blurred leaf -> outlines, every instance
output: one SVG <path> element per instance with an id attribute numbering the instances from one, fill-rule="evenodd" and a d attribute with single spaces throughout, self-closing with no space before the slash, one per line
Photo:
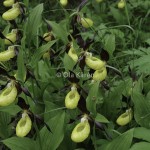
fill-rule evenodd
<path id="1" fill-rule="evenodd" d="M 118 116 L 118 112 L 119 110 L 117 109 L 122 107 L 121 102 L 122 98 L 122 94 L 124 90 L 126 87 L 126 82 L 120 82 L 115 86 L 117 87 L 112 87 L 109 92 L 107 97 L 105 97 L 104 102 L 101 108 L 101 111 L 100 112 L 106 117 L 112 120 L 116 119 L 117 114 Z"/>
<path id="2" fill-rule="evenodd" d="M 108 35 L 108 34 L 104 37 L 105 45 L 104 47 L 106 51 L 108 51 L 109 54 L 112 55 L 115 49 L 115 35 L 113 34 Z"/>
<path id="3" fill-rule="evenodd" d="M 31 60 L 31 66 L 34 67 L 38 62 L 45 52 L 49 50 L 52 45 L 55 44 L 56 40 L 54 40 L 47 43 L 48 44 L 43 45 L 36 50 Z"/>
<path id="4" fill-rule="evenodd" d="M 70 56 L 66 53 L 65 54 L 65 55 L 63 59 L 63 63 L 66 70 L 72 70 L 75 64 L 76 64 Z"/>
<path id="5" fill-rule="evenodd" d="M 28 19 L 26 29 L 27 27 L 27 33 L 26 37 L 28 45 L 30 45 L 31 40 L 37 36 L 37 32 L 39 27 L 40 27 L 42 19 L 43 5 L 44 4 L 40 4 L 36 6 L 31 12 Z"/>
<path id="6" fill-rule="evenodd" d="M 26 68 L 24 62 L 23 50 L 20 48 L 19 53 L 17 59 L 17 64 L 18 68 L 16 76 L 17 80 L 24 82 L 26 78 Z"/>
<path id="7" fill-rule="evenodd" d="M 44 117 L 46 122 L 55 115 L 57 115 L 57 112 L 59 115 L 59 111 L 56 110 L 60 107 L 55 104 L 49 101 L 45 101 L 45 110 Z"/>
<path id="8" fill-rule="evenodd" d="M 150 110 L 149 112 L 150 108 L 150 105 L 148 101 L 146 101 L 146 99 L 140 92 L 133 90 L 132 96 L 132 100 L 134 104 L 134 116 L 137 123 L 142 126 L 148 128 L 150 128 L 149 119 L 150 121 Z"/>
<path id="9" fill-rule="evenodd" d="M 24 137 L 23 138 L 15 137 L 11 137 L 13 138 L 9 138 L 7 139 L 2 141 L 4 144 L 12 150 L 35 150 L 33 149 L 39 150 L 39 149 L 34 140 Z"/>
<path id="10" fill-rule="evenodd" d="M 146 43 L 150 45 L 150 38 L 146 40 Z"/>
<path id="11" fill-rule="evenodd" d="M 117 23 L 122 24 L 126 24 L 127 22 L 126 16 L 122 13 L 122 11 L 113 7 L 110 7 L 110 10 L 112 15 L 117 22 Z"/>
<path id="12" fill-rule="evenodd" d="M 11 117 L 8 113 L 4 112 L 0 112 L 0 137 L 3 139 L 8 138 L 10 135 L 11 127 L 7 125 L 10 123 L 11 119 Z"/>
<path id="13" fill-rule="evenodd" d="M 67 39 L 68 36 L 67 31 L 64 26 L 64 22 L 61 23 L 61 21 L 58 25 L 56 22 L 52 21 L 47 21 L 47 22 L 52 28 L 53 33 L 57 36 L 56 37 L 61 39 L 64 43 L 65 44 L 69 43 L 68 42 L 68 37 Z"/>
<path id="14" fill-rule="evenodd" d="M 12 105 L 1 107 L 0 108 L 0 112 L 6 112 L 11 115 L 16 115 L 20 110 L 21 112 L 21 108 L 19 106 L 15 105 L 12 104 Z"/>
<path id="15" fill-rule="evenodd" d="M 99 86 L 99 82 L 95 82 L 90 88 L 87 99 L 86 100 L 86 105 L 88 110 L 94 114 L 96 114 L 96 105 L 98 97 Z"/>
<path id="16" fill-rule="evenodd" d="M 63 139 L 64 135 L 64 126 L 65 116 L 65 112 L 59 112 L 55 117 L 51 118 L 50 119 L 47 123 L 52 131 L 52 133 L 48 131 L 46 127 L 43 128 L 40 132 L 42 145 L 42 149 L 45 150 L 56 150 L 57 148 L 60 144 Z"/>
<path id="17" fill-rule="evenodd" d="M 136 143 L 128 150 L 150 150 L 150 143 L 146 142 L 138 142 L 140 143 Z"/>
<path id="18" fill-rule="evenodd" d="M 104 116 L 98 113 L 96 116 L 95 121 L 97 121 L 103 123 L 109 123 L 108 119 Z"/>
<path id="19" fill-rule="evenodd" d="M 102 150 L 129 150 L 129 149 L 131 145 L 133 136 L 133 131 L 135 130 L 132 129 L 126 132 L 114 139 L 109 143 L 108 143 L 104 149 Z M 100 150 L 100 149 L 101 148 L 97 149 Z"/>
<path id="20" fill-rule="evenodd" d="M 139 139 L 143 139 L 142 140 L 150 142 L 150 129 L 148 129 L 141 127 L 137 127 L 139 128 L 135 128 L 134 131 L 134 137 Z"/>

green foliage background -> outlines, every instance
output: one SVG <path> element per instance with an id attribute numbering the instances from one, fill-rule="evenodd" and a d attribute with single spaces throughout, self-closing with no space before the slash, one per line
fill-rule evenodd
<path id="1" fill-rule="evenodd" d="M 20 93 L 15 103 L 5 107 L 0 107 L 0 149 L 23 150 L 77 150 L 140 150 L 150 150 L 150 27 L 150 0 L 126 0 L 126 7 L 123 9 L 118 9 L 117 6 L 118 1 L 109 0 L 105 0 L 101 3 L 97 3 L 93 0 L 89 0 L 87 4 L 81 9 L 80 13 L 85 15 L 93 20 L 94 24 L 92 28 L 86 30 L 82 30 L 81 24 L 77 23 L 81 36 L 85 41 L 89 38 L 94 38 L 94 43 L 90 44 L 89 51 L 99 57 L 103 49 L 106 50 L 110 56 L 107 62 L 108 75 L 106 81 L 110 88 L 108 91 L 99 83 L 91 84 L 91 81 L 83 82 L 87 78 L 80 78 L 81 93 L 86 100 L 86 107 L 90 113 L 89 115 L 94 122 L 101 123 L 104 129 L 102 130 L 97 127 L 95 123 L 91 124 L 91 133 L 87 140 L 81 143 L 77 144 L 72 141 L 70 137 L 73 129 L 78 122 L 78 116 L 84 114 L 80 109 L 69 110 L 65 108 L 64 101 L 66 95 L 70 89 L 62 90 L 62 88 L 70 83 L 67 78 L 63 77 L 63 72 L 70 70 L 77 72 L 81 71 L 78 65 L 74 71 L 73 67 L 75 64 L 65 51 L 68 42 L 68 36 L 72 31 L 71 24 L 71 20 L 77 9 L 81 1 L 73 1 L 69 0 L 68 5 L 65 9 L 55 0 L 44 0 L 35 1 L 23 0 L 26 7 L 26 20 L 22 22 L 20 18 L 16 20 L 18 27 L 23 33 L 17 57 L 17 59 L 4 63 L 0 62 L 0 68 L 3 68 L 11 76 L 15 75 L 17 67 L 17 82 L 23 87 L 29 90 L 31 97 L 27 96 L 24 92 Z M 20 117 L 19 113 L 22 109 L 17 104 L 19 97 L 23 98 L 30 107 L 30 111 L 44 120 L 51 130 L 51 133 L 44 124 L 33 121 L 33 128 L 30 134 L 26 137 L 22 138 L 16 137 L 15 132 L 16 122 Z M 120 114 L 124 113 L 130 106 L 133 110 L 134 117 L 128 125 L 124 126 L 120 126 L 116 124 L 116 120 Z M 39 36 L 43 36 L 44 33 L 48 31 L 45 20 L 51 25 L 54 38 L 54 40 L 40 45 L 40 40 Z M 14 26 L 0 17 L 0 30 L 5 35 L 11 31 Z M 61 52 L 54 58 L 53 63 L 47 59 L 43 59 L 43 55 L 48 49 L 52 49 L 54 53 Z M 0 71 L 0 86 L 4 86 L 9 79 Z M 4 44 L 4 40 L 0 38 L 0 53 L 8 48 Z M 33 73 L 35 78 L 28 77 L 24 82 L 24 78 L 29 69 Z M 7 10 L 0 1 L 0 15 Z M 58 70 L 62 73 L 60 78 L 56 75 Z M 131 95 L 128 93 L 132 87 Z M 85 67 L 85 72 L 90 70 Z M 76 43 L 76 46 L 79 50 L 79 46 Z M 97 99 L 92 100 L 93 96 Z M 12 118 L 15 120 L 12 123 Z"/>

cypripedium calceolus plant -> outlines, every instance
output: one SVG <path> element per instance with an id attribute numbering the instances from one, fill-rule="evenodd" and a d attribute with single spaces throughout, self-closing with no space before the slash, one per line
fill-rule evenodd
<path id="1" fill-rule="evenodd" d="M 87 18 L 81 17 L 81 25 L 85 28 L 89 28 L 93 26 L 93 21 L 89 18 Z"/>
<path id="2" fill-rule="evenodd" d="M 20 8 L 20 7 L 19 3 L 14 3 L 16 4 L 13 4 L 11 9 L 10 9 L 4 13 L 3 13 L 2 17 L 3 19 L 8 21 L 16 19 L 21 13 Z"/>
<path id="3" fill-rule="evenodd" d="M 11 7 L 15 2 L 15 0 L 4 0 L 3 5 L 6 7 Z"/>
<path id="4" fill-rule="evenodd" d="M 71 91 L 66 95 L 65 100 L 65 107 L 69 109 L 73 109 L 77 108 L 78 103 L 80 99 L 80 96 L 77 90 L 76 85 L 74 85 L 71 87 Z"/>
<path id="5" fill-rule="evenodd" d="M 78 60 L 78 55 L 77 55 L 72 43 L 71 44 L 70 49 L 69 49 L 68 54 L 76 63 Z"/>
<path id="6" fill-rule="evenodd" d="M 27 112 L 27 110 L 24 110 L 23 115 L 22 113 L 22 117 L 17 124 L 16 129 L 16 135 L 19 137 L 25 137 L 30 131 L 32 126 L 32 122 Z"/>
<path id="7" fill-rule="evenodd" d="M 133 114 L 132 109 L 128 109 L 127 111 L 126 109 L 126 112 L 120 115 L 116 121 L 117 124 L 121 126 L 123 126 L 127 124 L 132 120 L 133 116 Z"/>
<path id="8" fill-rule="evenodd" d="M 1 91 L 0 96 L 0 106 L 7 106 L 14 102 L 17 96 L 17 89 L 15 85 L 15 82 L 14 81 L 10 81 L 12 82 L 8 83 L 4 90 Z"/>
<path id="9" fill-rule="evenodd" d="M 60 4 L 64 7 L 67 6 L 68 2 L 68 0 L 60 0 Z"/>
<path id="10" fill-rule="evenodd" d="M 10 41 L 12 41 L 14 43 L 16 42 L 17 39 L 17 32 L 19 31 L 17 29 L 12 29 L 12 31 L 9 33 L 6 36 L 7 39 L 5 39 L 5 43 L 6 45 L 11 45 L 12 43 Z M 9 41 L 9 40 L 11 40 Z M 9 39 L 9 40 L 8 39 Z"/>
<path id="11" fill-rule="evenodd" d="M 48 33 L 44 33 L 43 37 L 46 42 L 48 42 L 52 40 L 52 36 L 51 32 L 46 32 Z"/>
<path id="12" fill-rule="evenodd" d="M 93 80 L 96 81 L 100 81 L 100 82 L 104 80 L 106 78 L 107 74 L 107 72 L 106 67 L 101 68 L 100 70 L 96 70 L 93 75 Z"/>
<path id="13" fill-rule="evenodd" d="M 125 7 L 125 1 L 124 0 L 120 0 L 118 3 L 118 8 L 122 9 L 123 8 Z"/>
<path id="14" fill-rule="evenodd" d="M 85 55 L 86 56 L 85 61 L 86 65 L 90 68 L 94 70 L 101 70 L 104 66 L 105 68 L 106 62 L 101 60 L 97 58 L 92 56 L 92 53 L 86 52 Z"/>
<path id="15" fill-rule="evenodd" d="M 0 62 L 7 61 L 11 60 L 10 59 L 15 57 L 16 56 L 15 47 L 16 46 L 10 46 L 9 45 L 8 50 L 6 50 L 0 53 Z"/>
<path id="16" fill-rule="evenodd" d="M 81 122 L 75 126 L 75 127 L 72 132 L 71 137 L 72 141 L 76 142 L 77 143 L 82 142 L 87 139 L 90 133 L 90 125 L 88 121 L 86 114 L 82 119 L 81 117 Z"/>

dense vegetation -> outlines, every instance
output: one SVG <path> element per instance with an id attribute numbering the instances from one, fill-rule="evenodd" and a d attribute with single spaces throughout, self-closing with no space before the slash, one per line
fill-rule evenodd
<path id="1" fill-rule="evenodd" d="M 109 150 L 150 150 L 150 27 L 150 0 L 80 0 L 76 1 L 68 0 L 31 0 L 16 1 L 14 0 L 4 0 L 0 2 L 0 149 L 5 150 L 9 149 L 14 150 Z"/>

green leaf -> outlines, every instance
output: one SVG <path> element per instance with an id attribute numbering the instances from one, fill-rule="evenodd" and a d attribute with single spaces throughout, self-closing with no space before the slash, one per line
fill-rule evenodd
<path id="1" fill-rule="evenodd" d="M 72 70 L 75 64 L 76 64 L 70 56 L 66 53 L 65 54 L 65 55 L 63 59 L 63 63 L 66 70 Z"/>
<path id="2" fill-rule="evenodd" d="M 142 126 L 148 128 L 150 128 L 149 119 L 150 121 L 150 110 L 149 112 L 150 108 L 150 105 L 148 101 L 146 101 L 146 99 L 140 92 L 133 90 L 132 96 L 132 100 L 134 104 L 134 116 L 137 123 Z"/>
<path id="3" fill-rule="evenodd" d="M 24 60 L 23 51 L 20 47 L 19 53 L 17 59 L 17 63 L 18 69 L 16 75 L 17 80 L 22 81 L 20 82 L 24 82 L 26 78 L 26 68 L 24 64 Z"/>
<path id="4" fill-rule="evenodd" d="M 42 149 L 45 150 L 56 150 L 58 146 L 59 146 L 62 141 L 64 137 L 64 126 L 65 116 L 65 112 L 61 112 L 63 111 L 59 112 L 60 113 L 55 116 L 56 117 L 50 118 L 50 119 L 47 124 L 49 125 L 51 130 L 52 130 L 52 133 L 49 132 L 45 126 L 40 132 L 42 145 Z"/>
<path id="5" fill-rule="evenodd" d="M 38 146 L 36 146 L 35 141 L 34 141 L 30 139 L 25 137 L 23 138 L 15 137 L 11 137 L 13 138 L 9 138 L 7 139 L 2 141 L 4 144 L 12 150 L 31 150 L 38 149 Z"/>
<path id="6" fill-rule="evenodd" d="M 20 110 L 21 112 L 21 108 L 19 106 L 15 105 L 8 105 L 10 106 L 0 107 L 0 112 L 6 112 L 11 115 L 16 115 Z"/>
<path id="7" fill-rule="evenodd" d="M 108 51 L 110 55 L 112 55 L 115 49 L 115 35 L 113 34 L 108 35 L 108 33 L 104 38 L 105 44 L 104 48 L 106 48 L 104 49 Z"/>
<path id="8" fill-rule="evenodd" d="M 146 41 L 146 43 L 150 45 L 150 39 L 149 37 Z"/>
<path id="9" fill-rule="evenodd" d="M 11 126 L 8 126 L 9 122 L 10 124 L 11 118 L 11 117 L 8 113 L 4 112 L 0 112 L 0 137 L 3 139 L 8 138 L 11 134 L 10 130 L 11 132 Z"/>
<path id="10" fill-rule="evenodd" d="M 102 123 L 109 123 L 108 119 L 104 116 L 98 113 L 96 116 L 95 120 Z"/>
<path id="11" fill-rule="evenodd" d="M 134 137 L 139 139 L 143 139 L 142 140 L 150 142 L 150 129 L 148 129 L 141 127 L 137 127 L 139 128 L 135 128 L 134 131 Z"/>
<path id="12" fill-rule="evenodd" d="M 50 47 L 54 44 L 56 44 L 54 43 L 58 40 L 54 40 L 47 43 L 48 44 L 43 45 L 36 50 L 31 60 L 31 67 L 34 67 L 38 62 L 42 56 L 46 51 L 49 51 L 47 50 L 51 48 Z"/>
<path id="13" fill-rule="evenodd" d="M 112 15 L 117 22 L 117 23 L 122 24 L 126 24 L 127 22 L 126 16 L 119 10 L 113 7 L 110 7 L 110 10 Z"/>
<path id="14" fill-rule="evenodd" d="M 115 120 L 119 110 L 116 108 L 120 108 L 122 107 L 121 104 L 122 94 L 124 90 L 126 87 L 126 86 L 125 82 L 119 82 L 116 87 L 112 88 L 111 88 L 110 92 L 109 92 L 107 97 L 105 97 L 104 102 L 102 106 L 100 111 L 103 115 L 111 120 Z M 126 81 L 127 83 L 129 82 L 127 81 Z"/>
<path id="15" fill-rule="evenodd" d="M 90 88 L 88 96 L 86 100 L 86 105 L 88 110 L 94 114 L 96 114 L 96 104 L 98 97 L 99 87 L 99 83 L 101 82 L 95 82 Z"/>
<path id="16" fill-rule="evenodd" d="M 119 136 L 110 142 L 104 149 L 105 150 L 129 150 L 129 149 L 131 145 L 133 136 L 133 131 L 135 130 L 132 129 L 128 131 Z"/>
<path id="17" fill-rule="evenodd" d="M 68 42 L 68 37 L 67 39 L 68 36 L 66 28 L 64 26 L 64 22 L 60 22 L 58 25 L 56 22 L 52 21 L 47 21 L 47 22 L 52 28 L 52 30 L 56 37 L 60 39 L 65 43 L 63 44 L 67 44 Z"/>
<path id="18" fill-rule="evenodd" d="M 138 142 L 140 143 L 136 143 L 129 149 L 132 150 L 150 150 L 150 143 L 146 142 Z"/>
<path id="19" fill-rule="evenodd" d="M 150 74 L 150 66 L 149 68 L 150 64 L 150 54 L 146 55 L 144 55 L 141 57 L 135 60 L 134 61 L 134 67 L 137 67 L 138 71 L 138 72 L 148 74 Z"/>
<path id="20" fill-rule="evenodd" d="M 26 28 L 27 29 L 27 33 L 26 37 L 28 45 L 30 45 L 31 40 L 36 37 L 33 36 L 37 36 L 37 32 L 39 27 L 40 27 L 42 19 L 43 5 L 44 4 L 40 4 L 36 6 L 31 12 L 29 16 Z"/>
<path id="21" fill-rule="evenodd" d="M 58 115 L 56 114 L 60 112 L 56 110 L 60 107 L 55 104 L 49 101 L 45 101 L 45 112 L 44 117 L 46 122 L 50 119 L 48 118 L 52 118 L 54 115 Z M 54 112 L 54 110 L 55 110 L 55 111 Z"/>

